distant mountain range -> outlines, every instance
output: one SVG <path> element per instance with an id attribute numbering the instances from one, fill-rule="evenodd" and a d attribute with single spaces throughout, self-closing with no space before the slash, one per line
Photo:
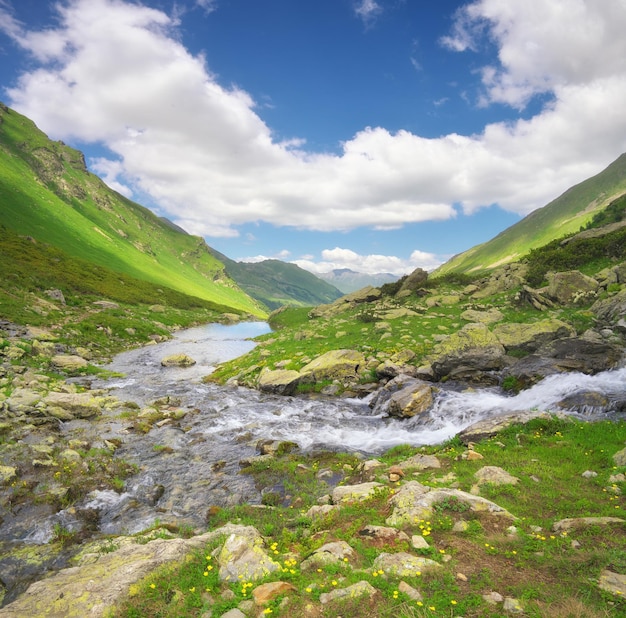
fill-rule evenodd
<path id="1" fill-rule="evenodd" d="M 329 302 L 342 295 L 336 288 L 294 265 L 272 260 L 257 264 L 239 265 L 210 248 L 202 238 L 188 234 L 182 228 L 114 191 L 86 168 L 83 154 L 59 142 L 52 141 L 27 118 L 0 103 L 0 225 L 12 233 L 29 237 L 53 247 L 79 262 L 89 264 L 142 281 L 214 303 L 222 307 L 262 317 L 270 310 L 282 304 L 315 305 Z M 20 260 L 18 252 L 11 259 Z"/>
<path id="2" fill-rule="evenodd" d="M 401 277 L 388 273 L 383 273 L 369 274 L 357 272 L 347 268 L 335 269 L 327 273 L 317 274 L 318 277 L 328 282 L 345 294 L 349 293 L 370 285 L 375 287 L 379 287 L 386 283 L 397 281 Z"/>

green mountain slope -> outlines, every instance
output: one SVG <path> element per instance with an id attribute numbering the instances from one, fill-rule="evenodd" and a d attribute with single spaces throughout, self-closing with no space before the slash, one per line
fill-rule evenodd
<path id="1" fill-rule="evenodd" d="M 212 255 L 203 239 L 183 233 L 172 224 L 112 190 L 86 169 L 83 154 L 59 142 L 50 141 L 31 121 L 5 106 L 0 105 L 0 224 L 19 234 L 29 236 L 63 250 L 66 254 L 128 276 L 258 316 L 265 316 L 265 310 L 251 298 L 225 273 L 223 264 Z"/>
<path id="2" fill-rule="evenodd" d="M 532 249 L 542 246 L 555 239 L 575 232 L 590 221 L 595 214 L 603 210 L 613 200 L 626 192 L 626 154 L 623 154 L 603 171 L 579 184 L 574 186 L 544 207 L 533 212 L 518 223 L 508 228 L 488 242 L 476 246 L 454 257 L 435 271 L 435 276 L 453 272 L 471 273 L 489 270 L 505 263 L 517 261 Z"/>
<path id="3" fill-rule="evenodd" d="M 343 295 L 341 291 L 309 272 L 295 265 L 277 260 L 265 260 L 261 262 L 253 263 L 237 262 L 230 259 L 214 249 L 210 249 L 215 257 L 224 263 L 227 274 L 231 277 L 252 297 L 262 302 L 272 310 L 284 305 L 299 306 L 312 306 L 329 303 Z"/>

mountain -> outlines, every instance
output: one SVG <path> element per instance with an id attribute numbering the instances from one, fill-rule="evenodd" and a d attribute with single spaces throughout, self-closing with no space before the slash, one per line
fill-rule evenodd
<path id="1" fill-rule="evenodd" d="M 576 232 L 590 221 L 594 215 L 607 207 L 612 201 L 626 192 L 626 154 L 622 154 L 619 158 L 600 173 L 572 187 L 547 205 L 533 212 L 489 241 L 474 247 L 452 258 L 433 273 L 434 277 L 451 272 L 469 273 L 489 270 L 506 263 L 517 261 L 531 250 L 542 246 L 555 239 Z"/>
<path id="2" fill-rule="evenodd" d="M 226 273 L 253 298 L 258 300 L 271 309 L 275 309 L 284 305 L 301 306 L 312 306 L 329 303 L 342 296 L 342 292 L 334 286 L 309 272 L 295 265 L 278 260 L 266 260 L 254 263 L 250 262 L 237 262 L 227 257 L 214 249 L 210 249 L 211 253 L 224 264 Z"/>
<path id="3" fill-rule="evenodd" d="M 203 239 L 179 231 L 175 226 L 109 188 L 102 180 L 87 171 L 83 154 L 59 142 L 53 142 L 28 119 L 5 106 L 0 106 L 0 224 L 16 233 L 63 250 L 67 255 L 128 276 L 243 312 L 263 317 L 266 311 L 225 274 L 223 264 L 212 255 Z"/>
<path id="4" fill-rule="evenodd" d="M 370 285 L 375 287 L 379 287 L 384 284 L 393 282 L 398 280 L 399 276 L 388 273 L 382 273 L 370 274 L 357 272 L 347 268 L 335 269 L 327 273 L 318 274 L 318 277 L 330 283 L 345 294 L 355 291 Z"/>

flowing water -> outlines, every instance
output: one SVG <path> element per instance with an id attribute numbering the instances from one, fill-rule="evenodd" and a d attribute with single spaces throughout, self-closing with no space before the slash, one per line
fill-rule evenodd
<path id="1" fill-rule="evenodd" d="M 86 438 L 99 439 L 122 438 L 123 444 L 116 453 L 139 467 L 139 473 L 127 481 L 125 489 L 121 494 L 111 491 L 94 491 L 80 508 L 98 510 L 101 531 L 110 534 L 134 533 L 152 525 L 157 521 L 183 523 L 196 527 L 204 525 L 209 507 L 260 502 L 260 495 L 248 476 L 240 474 L 240 460 L 257 454 L 256 445 L 261 439 L 293 441 L 304 451 L 318 449 L 357 451 L 366 455 L 376 455 L 397 444 L 423 445 L 443 442 L 476 421 L 514 411 L 539 410 L 562 410 L 557 404 L 566 397 L 581 392 L 592 391 L 608 397 L 608 407 L 587 411 L 595 417 L 614 413 L 626 400 L 626 368 L 605 372 L 594 376 L 572 373 L 553 376 L 516 396 L 507 396 L 497 390 L 439 391 L 431 411 L 426 415 L 405 420 L 388 418 L 384 406 L 371 408 L 367 400 L 275 396 L 244 388 L 203 383 L 202 379 L 217 363 L 241 355 L 255 345 L 246 339 L 269 331 L 265 323 L 246 323 L 233 326 L 211 325 L 179 332 L 171 341 L 120 354 L 107 368 L 125 375 L 93 386 L 106 387 L 117 399 L 135 401 L 141 406 L 166 395 L 177 398 L 187 413 L 178 426 L 166 424 L 142 434 L 129 431 L 124 420 L 112 415 L 96 424 L 89 421 L 65 422 L 65 432 L 79 432 Z M 69 529 L 80 524 L 71 513 L 61 512 L 26 536 L 30 542 L 45 542 L 50 538 L 54 524 L 60 522 Z M 164 368 L 160 363 L 163 356 L 183 351 L 198 362 L 191 368 Z"/>

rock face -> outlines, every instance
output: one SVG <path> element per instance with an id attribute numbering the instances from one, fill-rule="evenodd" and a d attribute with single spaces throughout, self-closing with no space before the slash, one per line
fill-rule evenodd
<path id="1" fill-rule="evenodd" d="M 428 272 L 420 268 L 418 268 L 411 273 L 410 273 L 404 281 L 398 293 L 400 295 L 405 295 L 402 293 L 409 292 L 414 292 L 424 285 L 428 277 Z"/>
<path id="2" fill-rule="evenodd" d="M 470 323 L 437 345 L 431 357 L 431 365 L 436 377 L 440 379 L 444 377 L 474 380 L 480 372 L 503 369 L 505 348 L 486 325 L 481 323 Z"/>

